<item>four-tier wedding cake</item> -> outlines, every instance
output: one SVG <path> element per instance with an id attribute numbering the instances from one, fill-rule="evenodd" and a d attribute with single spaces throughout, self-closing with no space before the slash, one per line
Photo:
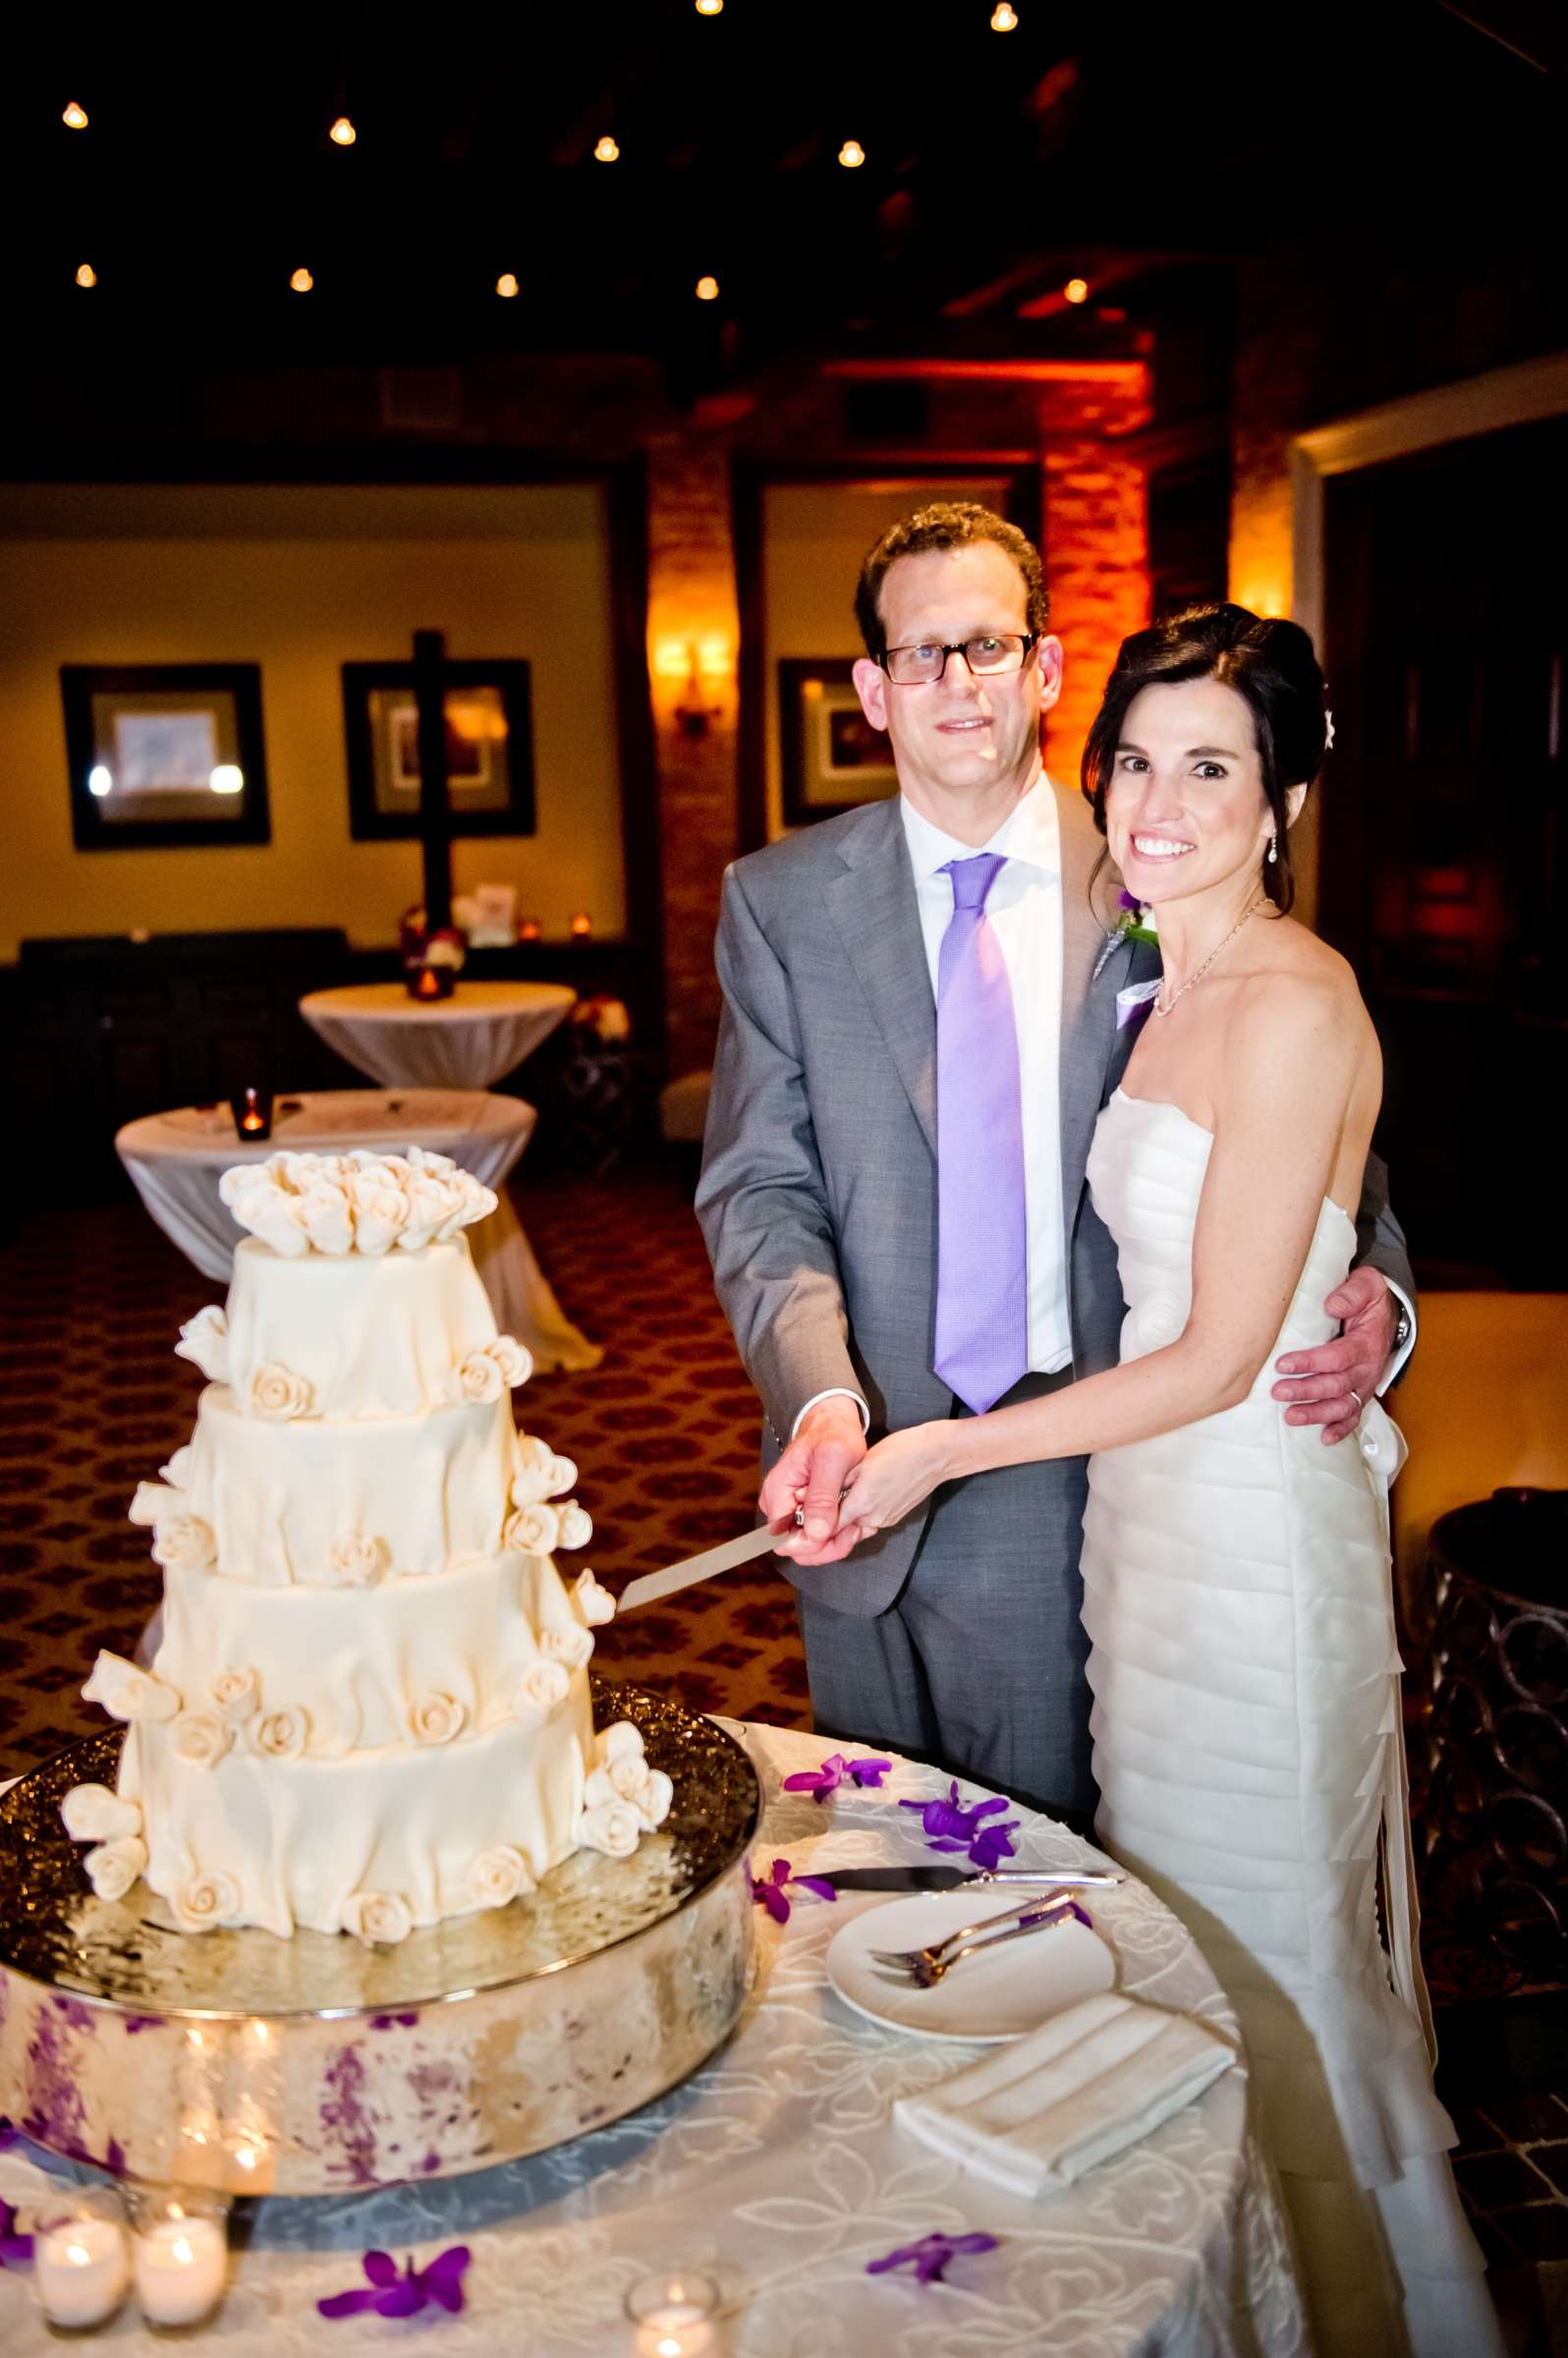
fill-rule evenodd
<path id="1" fill-rule="evenodd" d="M 462 1229 L 494 1208 L 495 1197 L 447 1158 L 416 1149 L 405 1156 L 280 1154 L 225 1173 L 220 1193 L 242 1228 L 226 1312 L 211 1306 L 187 1324 L 177 1349 L 205 1375 L 194 1436 L 131 1504 L 165 1574 L 162 1635 L 148 1670 L 103 1652 L 83 1693 L 128 1725 L 116 1784 L 74 1787 L 62 1812 L 99 1896 L 121 1898 L 140 1875 L 186 1932 L 252 1924 L 284 1937 L 303 1927 L 390 1942 L 437 1920 L 510 1902 L 580 1845 L 627 1856 L 670 1809 L 670 1780 L 646 1768 L 638 1729 L 623 1721 L 594 1736 L 586 1665 L 613 1600 L 585 1568 L 568 1588 L 551 1559 L 590 1538 L 572 1463 L 515 1428 L 508 1394 L 530 1375 L 528 1352 L 496 1326 Z"/>

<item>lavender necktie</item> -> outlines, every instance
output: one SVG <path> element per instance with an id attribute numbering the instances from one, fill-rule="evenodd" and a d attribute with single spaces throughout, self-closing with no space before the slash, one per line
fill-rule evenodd
<path id="1" fill-rule="evenodd" d="M 954 913 L 940 945 L 937 989 L 938 1258 L 934 1372 L 972 1410 L 982 1413 L 1017 1382 L 1028 1367 L 1027 1225 L 1019 1055 L 1012 995 L 1000 947 L 984 912 L 985 899 L 1006 859 L 999 854 L 982 854 L 945 866 L 953 885 Z"/>

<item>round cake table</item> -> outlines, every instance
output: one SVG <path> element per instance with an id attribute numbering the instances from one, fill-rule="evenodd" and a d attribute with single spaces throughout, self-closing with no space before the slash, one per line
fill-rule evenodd
<path id="1" fill-rule="evenodd" d="M 274 1151 L 344 1152 L 357 1146 L 399 1152 L 416 1144 L 450 1156 L 497 1194 L 497 1210 L 466 1231 L 501 1331 L 514 1334 L 532 1353 L 536 1372 L 592 1369 L 603 1355 L 561 1311 L 513 1208 L 504 1184 L 527 1147 L 536 1120 L 534 1108 L 520 1100 L 476 1090 L 410 1090 L 388 1095 L 366 1090 L 310 1093 L 279 1100 L 268 1142 L 240 1143 L 228 1107 L 189 1107 L 144 1117 L 120 1129 L 115 1148 L 152 1219 L 206 1277 L 227 1284 L 239 1231 L 217 1193 L 220 1173 L 240 1161 L 263 1160 Z"/>
<path id="2" fill-rule="evenodd" d="M 570 985 L 502 981 L 460 982 L 452 998 L 425 1002 L 413 999 L 401 982 L 348 985 L 309 993 L 299 1002 L 301 1015 L 334 1051 L 355 1067 L 387 1086 L 433 1087 L 485 1090 L 526 1060 L 563 1021 L 579 995 Z"/>
<path id="3" fill-rule="evenodd" d="M 351 2197 L 256 2203 L 212 2337 L 231 2358 L 359 2358 L 414 2334 L 430 2358 L 484 2358 L 513 2347 L 534 2358 L 627 2358 L 635 2345 L 621 2306 L 632 2283 L 654 2269 L 701 2268 L 718 2276 L 727 2307 L 710 2358 L 864 2358 L 897 2350 L 925 2358 L 1019 2358 L 1051 2349 L 1084 2358 L 1301 2357 L 1308 2344 L 1272 2180 L 1248 2140 L 1245 2075 L 1235 2068 L 1147 2139 L 1049 2200 L 1026 2204 L 904 2137 L 889 2119 L 895 2098 L 933 2087 L 980 2050 L 887 2031 L 850 2011 L 827 1985 L 823 1954 L 840 1922 L 879 1901 L 860 1894 L 830 1905 L 800 1897 L 782 1928 L 757 1912 L 758 1978 L 732 2042 L 682 2087 L 614 2126 L 490 2172 Z M 753 1871 L 785 1856 L 797 1871 L 928 1858 L 916 1818 L 897 1802 L 946 1790 L 934 1771 L 902 1762 L 879 1790 L 837 1792 L 824 1804 L 780 1790 L 783 1775 L 817 1765 L 830 1748 L 815 1738 L 753 1726 L 740 1733 L 762 1779 L 765 1811 Z M 1127 1991 L 1236 2032 L 1224 1999 L 1185 1929 L 1139 1883 L 1087 1895 Z M 360 2255 L 374 2246 L 422 2267 L 457 2242 L 471 2249 L 462 2315 L 426 2311 L 412 2328 L 367 2313 L 324 2326 L 315 2301 L 364 2283 Z M 868 2275 L 867 2263 L 930 2233 L 996 2235 L 997 2249 L 956 2261 L 946 2281 L 920 2286 L 907 2273 Z M 0 2343 L 12 2358 L 41 2358 L 53 2346 L 24 2273 L 0 2272 Z M 1018 1844 L 1025 1864 L 1065 1868 L 1099 1858 L 1058 1825 L 1025 1812 Z M 20 2143 L 0 2155 L 0 2198 L 27 2212 L 48 2188 L 37 2151 Z M 100 2337 L 113 2351 L 149 2358 L 158 2346 L 130 2307 Z"/>

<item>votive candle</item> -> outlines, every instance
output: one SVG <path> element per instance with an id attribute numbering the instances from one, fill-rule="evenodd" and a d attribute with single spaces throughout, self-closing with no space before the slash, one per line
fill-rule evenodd
<path id="1" fill-rule="evenodd" d="M 146 2321 L 159 2327 L 187 2327 L 202 2321 L 217 2306 L 226 2286 L 228 2266 L 226 2223 L 222 2207 L 210 2207 L 184 2194 L 150 2204 L 138 2221 L 133 2254 L 137 2292 Z"/>
<path id="2" fill-rule="evenodd" d="M 700 2358 L 715 2349 L 714 2321 L 719 2303 L 719 2289 L 713 2278 L 701 2273 L 672 2272 L 642 2278 L 626 2296 L 626 2312 L 636 2328 L 633 2345 L 635 2358 Z"/>
<path id="3" fill-rule="evenodd" d="M 34 2224 L 33 2277 L 42 2312 L 53 2327 L 72 2330 L 87 2329 L 103 2323 L 121 2306 L 131 2279 L 130 2244 L 116 2197 L 84 2195 L 69 2208 L 42 2212 Z"/>

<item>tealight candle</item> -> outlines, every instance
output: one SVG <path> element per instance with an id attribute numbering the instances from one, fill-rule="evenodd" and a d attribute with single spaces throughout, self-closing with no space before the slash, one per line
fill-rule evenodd
<path id="1" fill-rule="evenodd" d="M 239 1137 L 246 1142 L 262 1142 L 270 1137 L 272 1122 L 272 1099 L 270 1092 L 248 1087 L 230 1100 L 236 1130 Z"/>
<path id="2" fill-rule="evenodd" d="M 54 2328 L 84 2330 L 105 2322 L 121 2306 L 131 2279 L 130 2246 L 117 2195 L 85 2190 L 39 2213 L 33 2226 L 33 2278 L 44 2316 Z"/>
<path id="3" fill-rule="evenodd" d="M 570 931 L 573 938 L 581 940 L 589 937 L 592 931 L 592 923 L 590 915 L 586 912 L 579 912 L 572 915 L 570 922 Z"/>
<path id="4" fill-rule="evenodd" d="M 226 2206 L 219 2200 L 208 2200 L 187 2188 L 177 2194 L 148 2201 L 138 2218 L 133 2256 L 137 2292 L 147 2323 L 164 2327 L 189 2327 L 206 2318 L 222 2298 L 227 2278 Z"/>
<path id="5" fill-rule="evenodd" d="M 635 2358 L 697 2358 L 715 2349 L 714 2321 L 720 2303 L 719 2289 L 713 2278 L 700 2273 L 679 2272 L 651 2275 L 637 2282 L 626 2297 L 626 2313 L 636 2329 L 633 2345 Z"/>
<path id="6" fill-rule="evenodd" d="M 526 916 L 520 920 L 518 927 L 518 938 L 522 941 L 533 942 L 541 939 L 543 931 L 542 921 L 536 916 Z"/>

